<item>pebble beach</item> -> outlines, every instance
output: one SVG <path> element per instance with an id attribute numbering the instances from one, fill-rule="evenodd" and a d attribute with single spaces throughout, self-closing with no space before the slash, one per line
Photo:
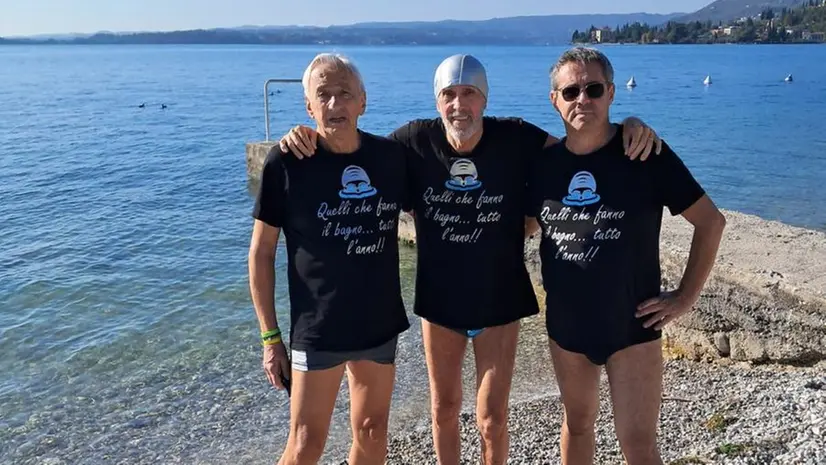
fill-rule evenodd
<path id="1" fill-rule="evenodd" d="M 721 364 L 672 359 L 666 362 L 663 399 L 659 429 L 659 445 L 664 463 L 674 465 L 697 464 L 826 464 L 826 362 L 810 367 L 752 366 L 744 363 Z M 557 396 L 548 396 L 511 406 L 509 421 L 511 440 L 510 464 L 559 464 L 559 434 L 562 418 L 561 402 Z M 595 464 L 624 464 L 615 434 L 605 375 L 603 375 L 600 412 L 597 422 L 597 446 Z M 388 464 L 436 464 L 429 430 L 391 439 Z M 462 415 L 461 426 L 463 442 L 462 463 L 478 464 L 479 440 L 472 411 Z"/>

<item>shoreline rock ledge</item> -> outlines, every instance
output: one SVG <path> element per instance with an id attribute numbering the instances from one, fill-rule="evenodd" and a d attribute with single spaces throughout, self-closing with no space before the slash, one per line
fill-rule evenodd
<path id="1" fill-rule="evenodd" d="M 799 366 L 811 366 L 826 358 L 826 233 L 792 226 L 737 212 L 724 210 L 727 226 L 714 269 L 694 310 L 667 327 L 664 333 L 665 346 L 674 357 L 710 361 L 725 359 L 758 363 L 771 363 Z M 678 285 L 688 256 L 693 231 L 690 224 L 681 217 L 673 217 L 665 210 L 662 228 L 660 249 L 664 289 L 673 289 Z M 535 283 L 541 287 L 539 252 L 539 236 L 526 240 L 525 259 Z M 412 218 L 402 213 L 399 228 L 399 239 L 406 244 L 415 246 L 415 232 Z"/>

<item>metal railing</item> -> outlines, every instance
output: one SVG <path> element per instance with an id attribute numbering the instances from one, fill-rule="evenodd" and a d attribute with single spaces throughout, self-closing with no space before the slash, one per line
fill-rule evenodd
<path id="1" fill-rule="evenodd" d="M 303 81 L 300 79 L 269 79 L 265 81 L 264 88 L 264 101 L 265 121 L 266 141 L 270 141 L 270 137 L 269 98 L 269 92 L 268 88 L 271 83 L 300 83 Z"/>

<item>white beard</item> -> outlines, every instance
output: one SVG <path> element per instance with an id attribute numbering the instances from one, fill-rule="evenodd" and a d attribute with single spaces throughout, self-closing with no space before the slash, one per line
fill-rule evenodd
<path id="1" fill-rule="evenodd" d="M 470 139 L 482 129 L 481 119 L 474 119 L 470 126 L 464 129 L 458 129 L 453 126 L 448 118 L 442 118 L 444 127 L 452 138 L 460 142 L 464 142 Z"/>

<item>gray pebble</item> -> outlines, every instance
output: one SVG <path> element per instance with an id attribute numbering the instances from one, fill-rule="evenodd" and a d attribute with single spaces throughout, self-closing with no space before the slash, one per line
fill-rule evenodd
<path id="1" fill-rule="evenodd" d="M 716 333 L 714 336 L 714 343 L 720 355 L 726 357 L 730 355 L 731 351 L 728 335 L 725 333 Z"/>

